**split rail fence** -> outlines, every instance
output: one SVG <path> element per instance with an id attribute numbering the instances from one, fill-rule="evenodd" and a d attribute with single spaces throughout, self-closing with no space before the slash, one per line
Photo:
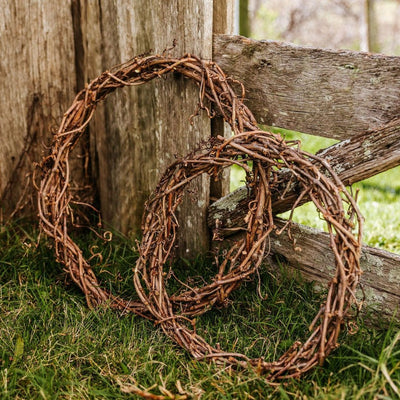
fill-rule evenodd
<path id="1" fill-rule="evenodd" d="M 247 104 L 258 121 L 266 125 L 279 127 L 340 140 L 337 144 L 320 151 L 319 155 L 324 156 L 345 184 L 349 185 L 400 165 L 400 57 L 345 51 L 336 51 L 302 47 L 270 41 L 257 41 L 238 36 L 218 35 L 214 37 L 214 59 L 229 75 L 242 81 L 247 91 Z M 330 251 L 328 234 L 293 222 L 292 234 L 296 241 L 296 251 L 286 232 L 271 236 L 271 254 L 281 255 L 307 279 L 326 283 L 331 279 L 335 269 L 334 258 Z M 388 316 L 394 315 L 400 305 L 400 255 L 363 245 L 361 263 L 364 273 L 361 280 L 368 305 Z M 208 224 L 211 229 L 215 228 L 217 219 L 220 231 L 226 238 L 239 234 L 247 211 L 249 191 L 242 187 L 215 202 L 209 207 Z M 273 211 L 277 214 L 290 210 L 297 198 L 298 186 L 294 183 L 283 198 L 276 194 L 273 198 Z M 278 219 L 277 223 L 278 229 L 284 222 Z M 280 173 L 285 177 L 285 170 Z"/>

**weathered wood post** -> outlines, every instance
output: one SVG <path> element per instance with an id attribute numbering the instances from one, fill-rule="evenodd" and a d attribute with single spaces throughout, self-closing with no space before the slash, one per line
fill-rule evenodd
<path id="1" fill-rule="evenodd" d="M 214 36 L 220 34 L 233 34 L 234 26 L 234 12 L 235 0 L 214 0 L 213 21 L 213 32 Z M 210 198 L 211 202 L 228 194 L 230 189 L 230 173 L 229 169 L 225 169 L 222 173 L 221 179 L 211 181 L 210 192 Z M 218 135 L 227 137 L 232 134 L 229 124 L 225 123 L 221 117 L 214 117 L 211 122 L 211 130 L 212 136 L 216 137 Z M 215 51 L 214 40 L 213 43 L 213 60 L 215 55 Z"/>
<path id="2" fill-rule="evenodd" d="M 190 116 L 197 111 L 198 96 L 197 89 L 192 83 L 172 74 L 165 79 L 139 87 L 123 89 L 106 101 L 104 109 L 104 125 L 97 124 L 96 129 L 92 129 L 98 162 L 98 187 L 104 220 L 123 232 L 139 233 L 144 203 L 155 187 L 163 171 L 174 159 L 191 151 L 196 144 L 210 136 L 210 121 L 204 113 L 193 119 L 193 126 L 189 121 Z M 140 2 L 122 1 L 118 2 L 100 1 L 100 20 L 102 63 L 103 69 L 125 61 L 135 55 L 152 51 L 160 54 L 176 40 L 175 54 L 190 52 L 205 58 L 212 58 L 212 22 L 213 2 L 209 0 L 177 0 L 173 1 L 149 0 L 144 4 Z M 187 196 L 180 208 L 179 217 L 181 232 L 179 247 L 183 249 L 182 256 L 191 250 L 207 250 L 208 240 L 205 216 L 209 195 L 209 177 L 202 177 L 191 186 L 194 195 Z"/>
<path id="3" fill-rule="evenodd" d="M 167 79 L 119 92 L 104 106 L 104 121 L 98 122 L 91 132 L 96 154 L 100 198 L 104 219 L 123 232 L 138 233 L 145 201 L 154 188 L 164 169 L 177 157 L 185 155 L 211 134 L 211 122 L 205 114 L 196 115 L 191 126 L 188 118 L 196 112 L 198 101 L 198 90 L 193 84 L 178 76 L 170 75 Z M 160 53 L 177 41 L 173 54 L 179 55 L 188 52 L 207 59 L 212 59 L 213 0 L 177 0 L 173 1 L 151 0 L 144 7 L 142 3 L 125 1 L 115 3 L 100 1 L 100 22 L 102 62 L 103 69 L 126 60 L 134 55 L 150 51 Z M 209 201 L 210 186 L 209 178 L 204 176 L 197 180 L 190 188 L 190 193 L 180 207 L 179 217 L 181 232 L 178 243 L 181 255 L 185 256 L 192 252 L 205 251 L 208 247 L 208 232 L 206 222 L 206 212 Z M 221 16 L 226 5 L 216 3 Z M 88 53 L 92 51 L 89 44 Z M 226 24 L 226 12 L 224 18 Z"/>
<path id="4" fill-rule="evenodd" d="M 5 221 L 22 207 L 34 209 L 33 192 L 31 183 L 33 162 L 39 160 L 44 151 L 44 145 L 50 143 L 51 129 L 55 127 L 71 101 L 77 88 L 77 78 L 75 66 L 75 44 L 70 2 L 55 2 L 39 1 L 27 3 L 21 0 L 10 1 L 0 0 L 0 86 L 1 90 L 0 109 L 0 210 Z M 72 172 L 75 181 L 82 182 L 84 161 L 82 157 L 82 148 L 75 150 Z"/>
<path id="5" fill-rule="evenodd" d="M 194 117 L 192 126 L 188 120 L 196 111 L 198 103 L 198 90 L 193 84 L 178 76 L 170 75 L 165 79 L 135 88 L 128 88 L 115 94 L 104 106 L 104 116 L 100 116 L 91 132 L 97 161 L 98 185 L 104 219 L 123 232 L 138 233 L 145 201 L 154 188 L 163 171 L 175 158 L 186 154 L 211 135 L 211 122 L 204 113 Z M 215 2 L 211 0 L 177 0 L 173 1 L 151 0 L 144 7 L 142 3 L 125 1 L 115 3 L 100 1 L 100 22 L 102 62 L 103 69 L 126 60 L 134 55 L 150 51 L 160 53 L 177 41 L 173 54 L 192 53 L 207 59 L 212 59 L 213 8 L 219 13 L 218 24 L 225 24 L 225 28 L 218 28 L 220 33 L 232 24 L 228 19 L 226 10 L 229 2 L 233 21 L 233 1 Z M 203 176 L 192 184 L 179 212 L 181 233 L 178 241 L 180 256 L 207 250 L 209 241 L 206 220 L 206 212 L 209 201 L 210 187 L 209 177 Z M 93 53 L 89 43 L 88 54 Z"/>

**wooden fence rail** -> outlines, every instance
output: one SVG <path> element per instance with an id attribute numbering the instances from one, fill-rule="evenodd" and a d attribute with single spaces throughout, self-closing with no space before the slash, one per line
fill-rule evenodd
<path id="1" fill-rule="evenodd" d="M 286 264 L 301 273 L 302 278 L 322 284 L 324 289 L 335 273 L 335 262 L 333 254 L 329 247 L 329 235 L 316 229 L 292 222 L 291 231 L 292 236 L 296 241 L 295 247 L 286 230 L 279 235 L 273 232 L 270 236 L 269 253 L 265 255 L 267 259 L 271 256 L 282 256 Z M 379 312 L 379 315 L 389 318 L 393 316 L 399 311 L 400 299 L 400 255 L 368 246 L 363 246 L 361 256 L 361 267 L 363 271 L 361 278 L 361 284 L 364 291 L 366 304 L 373 310 Z M 275 223 L 278 229 L 283 227 L 285 220 L 276 217 Z M 227 241 L 236 240 L 243 234 L 236 230 L 234 235 L 229 237 Z M 362 293 L 357 296 L 362 300 Z M 275 264 L 272 258 L 270 263 Z"/>
<path id="2" fill-rule="evenodd" d="M 372 129 L 378 128 L 400 115 L 400 64 L 398 57 L 347 51 L 336 51 L 296 46 L 291 44 L 269 41 L 258 41 L 238 36 L 216 35 L 214 39 L 214 60 L 219 63 L 226 73 L 241 80 L 244 84 L 247 92 L 247 104 L 254 114 L 259 123 L 295 130 L 301 132 L 343 140 Z"/>

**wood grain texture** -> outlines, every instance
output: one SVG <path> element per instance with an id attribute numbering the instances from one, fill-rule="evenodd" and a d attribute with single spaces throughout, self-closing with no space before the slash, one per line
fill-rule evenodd
<path id="1" fill-rule="evenodd" d="M 104 117 L 100 115 L 91 130 L 92 141 L 96 146 L 95 151 L 101 207 L 105 220 L 118 230 L 135 234 L 139 232 L 145 200 L 154 189 L 163 171 L 176 157 L 183 156 L 194 149 L 200 141 L 211 136 L 211 122 L 204 113 L 194 119 L 192 126 L 188 119 L 197 110 L 198 90 L 194 83 L 172 74 L 166 78 L 138 87 L 122 89 L 107 100 L 104 109 Z M 170 1 L 150 0 L 145 3 L 126 0 L 115 2 L 101 0 L 97 3 L 87 2 L 87 15 L 99 15 L 99 27 L 100 37 L 91 37 L 87 49 L 89 61 L 96 58 L 97 48 L 102 52 L 101 69 L 107 69 L 136 55 L 148 52 L 160 53 L 177 41 L 173 54 L 180 55 L 188 51 L 203 58 L 212 59 L 212 22 L 213 0 L 176 0 Z M 180 208 L 179 217 L 181 233 L 178 243 L 181 255 L 207 250 L 208 240 L 205 214 L 208 205 L 209 187 L 209 177 L 203 177 L 194 183 Z"/>
<path id="2" fill-rule="evenodd" d="M 232 35 L 234 30 L 234 18 L 235 4 L 235 0 L 214 0 L 213 5 L 213 34 L 221 34 Z"/>
<path id="3" fill-rule="evenodd" d="M 370 129 L 374 129 L 389 122 L 400 114 L 400 57 L 345 51 L 338 51 L 301 47 L 290 44 L 268 41 L 257 41 L 238 36 L 216 35 L 214 39 L 214 60 L 219 63 L 226 73 L 242 81 L 247 91 L 247 104 L 254 114 L 259 123 L 275 126 L 311 134 L 344 140 Z"/>
<path id="4" fill-rule="evenodd" d="M 292 229 L 293 237 L 296 241 L 296 251 L 286 232 L 279 236 L 274 233 L 271 237 L 271 253 L 283 255 L 290 265 L 300 270 L 303 276 L 311 280 L 327 283 L 332 279 L 335 271 L 334 258 L 329 245 L 329 235 L 318 230 L 298 224 L 293 224 Z M 383 250 L 363 245 L 361 256 L 361 268 L 363 272 L 361 280 L 365 292 L 367 305 L 389 317 L 399 310 L 400 302 L 400 256 Z M 278 219 L 277 226 L 282 227 L 284 222 Z"/>
<path id="5" fill-rule="evenodd" d="M 333 277 L 335 272 L 334 257 L 330 249 L 328 233 L 298 224 L 292 222 L 291 233 L 296 243 L 290 240 L 286 231 L 279 235 L 273 232 L 270 236 L 270 253 L 266 256 L 268 261 L 272 255 L 278 255 L 293 269 L 300 271 L 302 277 L 310 281 L 321 283 L 323 289 Z M 366 298 L 366 304 L 382 316 L 391 317 L 400 309 L 400 255 L 395 254 L 368 246 L 362 246 L 361 267 L 363 271 L 361 282 Z M 275 221 L 278 229 L 282 227 L 285 221 L 278 218 Z M 239 239 L 241 232 L 227 239 L 230 241 Z M 357 297 L 362 298 L 361 292 Z"/>
<path id="6" fill-rule="evenodd" d="M 234 12 L 235 0 L 213 0 L 213 34 L 233 34 L 234 26 Z M 217 180 L 211 178 L 210 187 L 210 200 L 214 201 L 228 194 L 230 190 L 230 169 L 226 169 L 221 172 Z M 232 133 L 230 126 L 224 122 L 222 117 L 214 117 L 211 122 L 211 135 L 215 137 L 220 136 L 229 137 Z M 214 56 L 214 47 L 213 49 L 213 58 Z"/>
<path id="7" fill-rule="evenodd" d="M 76 90 L 77 78 L 75 67 L 75 52 L 73 19 L 71 11 L 71 1 L 57 2 L 38 1 L 34 2 L 0 0 L 0 86 L 1 90 L 0 105 L 0 206 L 7 218 L 17 205 L 21 206 L 26 202 L 31 204 L 33 209 L 33 190 L 31 183 L 33 163 L 38 162 L 46 150 L 44 146 L 50 142 L 52 129 L 56 129 L 59 121 L 72 100 Z M 75 152 L 76 157 L 72 163 L 72 171 L 75 182 L 81 183 L 84 169 L 81 149 L 77 148 Z M 73 181 L 72 188 L 76 186 Z"/>
<path id="8" fill-rule="evenodd" d="M 400 164 L 400 120 L 397 119 L 380 128 L 338 143 L 322 151 L 318 155 L 326 159 L 345 185 L 350 185 L 356 182 L 363 180 L 394 167 Z M 244 226 L 244 219 L 248 210 L 248 199 L 251 195 L 244 186 L 212 204 L 209 209 L 208 218 L 209 226 L 214 226 L 217 218 L 222 229 L 229 229 Z M 280 183 L 272 192 L 272 201 L 273 213 L 278 214 L 290 210 L 300 192 L 300 185 L 293 182 L 283 198 L 281 197 L 289 181 L 290 177 L 286 170 L 281 170 L 279 179 Z M 300 205 L 308 201 L 308 198 L 304 198 Z"/>

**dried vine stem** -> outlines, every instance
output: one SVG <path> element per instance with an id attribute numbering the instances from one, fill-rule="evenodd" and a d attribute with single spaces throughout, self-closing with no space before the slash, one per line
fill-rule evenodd
<path id="1" fill-rule="evenodd" d="M 54 240 L 57 259 L 63 264 L 73 280 L 84 291 L 89 307 L 106 302 L 116 309 L 135 313 L 156 321 L 166 333 L 197 359 L 212 359 L 221 363 L 244 366 L 251 365 L 267 375 L 268 380 L 297 377 L 323 360 L 336 347 L 340 329 L 352 303 L 356 301 L 355 292 L 361 272 L 359 263 L 362 225 L 362 218 L 355 202 L 327 162 L 300 149 L 297 143 L 287 143 L 278 135 L 260 130 L 251 112 L 243 103 L 244 88 L 240 99 L 230 85 L 240 83 L 227 77 L 216 63 L 202 60 L 192 55 L 186 55 L 181 58 L 155 55 L 138 57 L 101 75 L 80 92 L 65 115 L 54 139 L 51 154 L 41 162 L 42 178 L 39 189 L 38 206 L 42 230 Z M 195 81 L 199 87 L 199 106 L 213 116 L 205 101 L 211 103 L 231 126 L 235 136 L 210 138 L 200 149 L 173 163 L 163 175 L 154 193 L 147 203 L 143 221 L 143 238 L 139 249 L 140 255 L 134 270 L 134 286 L 141 301 L 131 302 L 113 295 L 101 287 L 90 265 L 67 232 L 73 218 L 69 186 L 70 178 L 68 161 L 69 155 L 92 118 L 97 103 L 118 88 L 142 84 L 173 71 Z M 286 168 L 294 179 L 302 183 L 299 199 L 308 194 L 327 223 L 331 239 L 331 245 L 336 261 L 336 272 L 329 285 L 327 299 L 310 326 L 311 334 L 304 344 L 297 342 L 278 361 L 268 362 L 261 358 L 251 359 L 241 354 L 224 352 L 213 347 L 194 331 L 191 317 L 203 313 L 213 305 L 224 303 L 231 292 L 260 267 L 270 232 L 275 229 L 271 206 L 271 192 L 279 187 L 277 170 Z M 170 256 L 175 242 L 178 226 L 175 214 L 184 194 L 184 187 L 196 177 L 205 173 L 213 176 L 233 164 L 240 164 L 247 172 L 247 184 L 255 196 L 249 205 L 246 236 L 230 248 L 225 259 L 217 266 L 218 272 L 213 280 L 202 287 L 190 288 L 184 284 L 182 292 L 173 296 L 168 295 L 165 283 L 163 267 Z M 323 166 L 328 172 L 326 176 L 318 169 Z M 218 226 L 214 234 L 218 237 Z"/>

